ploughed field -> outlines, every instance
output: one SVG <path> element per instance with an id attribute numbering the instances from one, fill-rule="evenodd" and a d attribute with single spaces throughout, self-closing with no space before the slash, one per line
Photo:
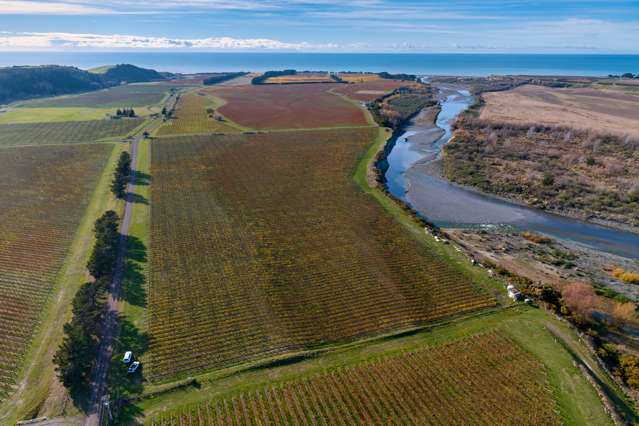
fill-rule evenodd
<path id="1" fill-rule="evenodd" d="M 107 138 L 124 136 L 142 124 L 144 119 L 125 119 L 96 120 L 86 121 L 74 121 L 47 123 L 0 124 L 0 146 L 41 145 L 76 143 L 85 143 Z"/>
<path id="2" fill-rule="evenodd" d="M 158 84 L 134 84 L 118 86 L 102 90 L 82 94 L 31 100 L 18 103 L 20 107 L 58 108 L 67 107 L 108 108 L 139 107 L 157 104 L 163 100 L 168 93 L 170 89 L 169 85 L 157 83 Z"/>
<path id="3" fill-rule="evenodd" d="M 320 128 L 346 126 L 367 126 L 368 124 L 364 111 L 355 105 L 329 91 L 343 85 L 327 83 L 325 84 L 257 85 L 230 87 L 213 87 L 205 91 L 223 99 L 228 102 L 218 109 L 219 113 L 241 126 L 261 130 L 286 128 L 287 129 Z"/>
<path id="4" fill-rule="evenodd" d="M 613 133 L 620 136 L 629 135 L 639 139 L 639 97 L 636 92 L 630 91 L 612 90 L 589 87 L 581 88 L 551 88 L 542 86 L 526 85 L 511 90 L 483 94 L 486 104 L 481 113 L 481 119 L 517 124 L 528 123 L 532 125 L 545 125 L 571 127 L 579 129 L 589 129 L 604 133 Z"/>
<path id="5" fill-rule="evenodd" d="M 379 129 L 363 128 L 215 136 L 197 136 L 156 139 L 152 144 L 151 253 L 148 293 L 147 323 L 151 338 L 145 364 L 145 376 L 154 382 L 288 352 L 414 326 L 445 317 L 494 305 L 494 300 L 415 239 L 352 180 L 356 165 Z"/>
<path id="6" fill-rule="evenodd" d="M 162 136 L 167 135 L 186 134 L 209 133 L 217 132 L 232 133 L 239 132 L 238 128 L 234 127 L 226 121 L 221 121 L 217 120 L 213 117 L 214 113 L 208 111 L 213 111 L 216 105 L 215 100 L 203 92 L 191 92 L 181 96 L 172 119 L 166 123 L 159 129 L 158 134 Z"/>
<path id="7" fill-rule="evenodd" d="M 0 251 L 0 399 L 4 398 L 12 385 L 42 310 L 55 282 L 56 275 L 62 266 L 76 229 L 79 225 L 92 192 L 113 149 L 111 144 L 0 148 Z"/>
<path id="8" fill-rule="evenodd" d="M 491 332 L 437 347 L 414 351 L 397 356 L 389 357 L 283 384 L 221 397 L 213 401 L 172 411 L 151 419 L 150 424 L 160 426 L 186 425 L 321 424 L 359 424 L 492 425 L 496 424 L 559 425 L 561 421 L 542 363 L 520 347 L 503 332 Z"/>

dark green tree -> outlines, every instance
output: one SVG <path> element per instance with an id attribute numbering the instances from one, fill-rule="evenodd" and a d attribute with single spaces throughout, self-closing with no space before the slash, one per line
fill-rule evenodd
<path id="1" fill-rule="evenodd" d="M 111 191 L 119 198 L 123 198 L 126 194 L 126 187 L 130 181 L 131 169 L 131 158 L 128 152 L 123 151 L 120 156 L 111 186 Z"/>
<path id="2" fill-rule="evenodd" d="M 115 265 L 119 235 L 118 229 L 119 219 L 118 215 L 113 211 L 108 211 L 96 221 L 94 228 L 96 239 L 95 246 L 88 262 L 87 267 L 91 275 L 98 280 L 103 277 L 108 277 L 112 275 Z"/>
<path id="3" fill-rule="evenodd" d="M 70 390 L 72 394 L 83 390 L 89 382 L 91 369 L 93 365 L 95 356 L 96 344 L 85 332 L 82 325 L 79 321 L 72 320 L 72 321 L 64 325 L 64 330 L 65 336 L 61 345 L 54 355 L 53 362 L 55 363 L 58 376 L 66 388 Z"/>

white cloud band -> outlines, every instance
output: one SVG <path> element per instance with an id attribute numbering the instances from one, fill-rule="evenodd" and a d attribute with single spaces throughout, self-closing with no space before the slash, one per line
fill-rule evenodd
<path id="1" fill-rule="evenodd" d="M 0 50 L 34 50 L 57 49 L 103 49 L 107 50 L 126 49 L 191 49 L 214 50 L 326 50 L 339 48 L 334 44 L 313 44 L 304 42 L 292 43 L 263 38 L 255 39 L 240 39 L 228 37 L 213 37 L 197 39 L 185 39 L 161 37 L 152 37 L 128 35 L 108 35 L 61 33 L 44 33 L 34 32 L 16 33 L 0 32 Z"/>

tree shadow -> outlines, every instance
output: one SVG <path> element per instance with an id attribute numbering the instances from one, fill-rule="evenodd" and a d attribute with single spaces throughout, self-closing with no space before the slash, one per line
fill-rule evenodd
<path id="1" fill-rule="evenodd" d="M 147 298 L 145 286 L 146 278 L 144 271 L 144 265 L 147 261 L 147 256 L 146 247 L 140 239 L 134 236 L 128 236 L 127 241 L 127 257 L 126 266 L 123 278 L 120 298 L 132 305 L 140 307 L 145 307 Z"/>
<path id="2" fill-rule="evenodd" d="M 135 184 L 137 185 L 146 186 L 150 185 L 151 179 L 151 175 L 147 173 L 140 171 L 135 171 Z"/>
<path id="3" fill-rule="evenodd" d="M 126 351 L 133 351 L 134 360 L 138 360 L 148 351 L 149 341 L 149 336 L 147 332 L 142 332 L 125 316 L 119 316 L 120 331 L 114 342 L 114 354 L 109 372 L 109 397 L 112 405 L 111 414 L 117 424 L 139 424 L 137 420 L 144 412 L 132 401 L 141 395 L 144 389 L 144 367 L 142 363 L 134 373 L 129 373 L 128 369 L 131 364 L 124 364 L 123 356 Z"/>
<path id="4" fill-rule="evenodd" d="M 130 192 L 127 192 L 124 197 L 125 200 L 127 200 L 132 203 L 136 204 L 140 204 L 149 205 L 149 201 L 143 196 L 139 194 Z"/>

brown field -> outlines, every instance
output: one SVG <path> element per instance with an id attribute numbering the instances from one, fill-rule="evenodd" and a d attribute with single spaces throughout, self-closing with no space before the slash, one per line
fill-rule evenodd
<path id="1" fill-rule="evenodd" d="M 369 102 L 374 100 L 385 94 L 403 86 L 412 85 L 414 82 L 395 80 L 385 80 L 380 79 L 346 85 L 342 85 L 332 90 L 333 91 L 347 96 L 352 99 L 365 102 Z"/>
<path id="2" fill-rule="evenodd" d="M 213 133 L 213 132 L 236 133 L 240 130 L 227 121 L 219 121 L 211 117 L 211 114 L 207 112 L 207 108 L 214 108 L 216 104 L 215 100 L 204 93 L 198 92 L 191 92 L 181 96 L 175 111 L 174 117 L 160 127 L 157 134 L 160 136 L 182 134 Z"/>
<path id="3" fill-rule="evenodd" d="M 486 104 L 481 113 L 480 118 L 496 122 L 525 123 L 571 127 L 579 129 L 591 129 L 605 133 L 614 133 L 620 135 L 630 135 L 639 139 L 639 96 L 614 90 L 601 90 L 593 88 L 576 88 L 558 89 L 539 86 L 525 85 L 509 91 L 487 93 L 483 94 Z"/>
<path id="4" fill-rule="evenodd" d="M 298 84 L 294 85 L 257 85 L 233 87 L 212 87 L 204 90 L 223 99 L 228 103 L 219 108 L 219 112 L 232 121 L 244 127 L 255 129 L 275 129 L 290 128 L 294 129 L 348 126 L 364 126 L 368 125 L 365 113 L 358 107 L 334 94 L 328 91 L 342 85 L 338 84 Z"/>
<path id="5" fill-rule="evenodd" d="M 147 320 L 151 341 L 145 369 L 146 379 L 158 381 L 326 344 L 413 326 L 494 305 L 494 299 L 416 239 L 352 180 L 357 161 L 379 131 L 375 128 L 280 132 L 249 135 L 202 136 L 157 139 L 152 143 L 151 248 Z"/>
<path id="6" fill-rule="evenodd" d="M 338 75 L 340 79 L 350 83 L 361 83 L 373 81 L 378 81 L 382 79 L 378 74 L 372 73 L 339 73 Z"/>
<path id="7" fill-rule="evenodd" d="M 193 425 L 201 426 L 208 425 L 348 424 L 385 425 L 405 424 L 454 425 L 558 425 L 562 423 L 543 364 L 519 346 L 503 332 L 493 332 L 488 334 L 478 335 L 445 345 L 382 359 L 296 381 L 226 396 L 210 402 L 178 409 L 158 416 L 148 423 L 154 426 Z"/>
<path id="8" fill-rule="evenodd" d="M 298 73 L 294 75 L 288 75 L 271 77 L 266 80 L 264 84 L 281 84 L 304 83 L 328 83 L 334 81 L 328 73 L 315 73 L 309 72 L 307 73 Z"/>
<path id="9" fill-rule="evenodd" d="M 92 192 L 113 148 L 112 144 L 75 145 L 6 148 L 0 149 L 0 243 L 0 401 L 4 398 L 11 388 L 44 306 L 56 281 L 56 276 L 64 262 L 67 252 L 82 218 Z"/>

